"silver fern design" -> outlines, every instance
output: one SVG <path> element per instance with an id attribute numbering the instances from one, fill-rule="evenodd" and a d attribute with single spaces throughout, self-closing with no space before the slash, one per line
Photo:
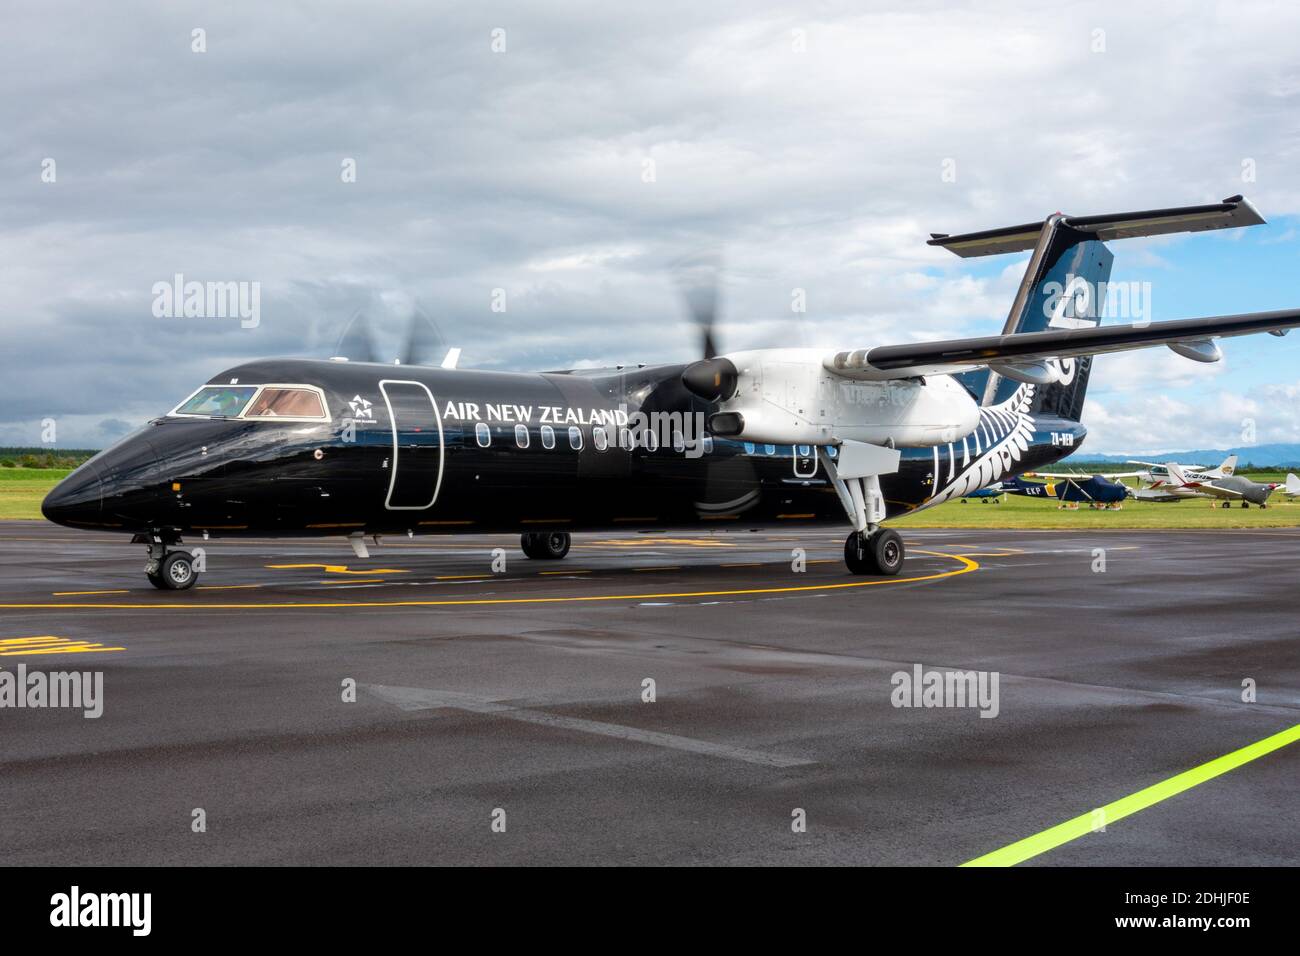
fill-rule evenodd
<path id="1" fill-rule="evenodd" d="M 1034 384 L 1022 384 L 1010 398 L 998 405 L 980 409 L 980 424 L 973 433 L 959 443 L 948 443 L 945 453 L 940 445 L 933 448 L 934 487 L 941 488 L 919 508 L 925 508 L 968 494 L 1014 473 L 1016 465 L 1028 448 L 1035 429 L 1034 420 L 1028 413 L 1035 391 Z"/>

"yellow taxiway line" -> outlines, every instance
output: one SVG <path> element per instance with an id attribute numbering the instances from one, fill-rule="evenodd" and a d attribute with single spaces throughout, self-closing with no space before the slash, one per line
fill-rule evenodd
<path id="1" fill-rule="evenodd" d="M 393 574 L 410 573 L 404 569 L 381 568 L 365 569 L 350 569 L 345 565 L 320 564 L 312 563 L 302 563 L 300 564 L 286 564 L 264 565 L 269 569 L 321 569 L 328 573 L 344 575 L 356 575 L 369 576 L 377 574 Z"/>
<path id="2" fill-rule="evenodd" d="M 417 607 L 582 603 L 679 598 L 735 596 L 844 590 L 945 579 L 972 572 L 981 567 L 975 560 L 959 555 L 928 551 L 918 553 L 956 561 L 960 566 L 952 570 L 914 576 L 882 578 L 861 581 L 777 587 L 675 592 L 512 598 L 471 598 L 435 600 L 275 602 L 253 603 L 131 603 L 85 602 L 3 603 L 0 609 L 42 609 L 219 610 L 302 609 Z"/>
<path id="3" fill-rule="evenodd" d="M 24 656 L 38 654 L 68 654 L 112 652 L 126 650 L 122 647 L 108 646 L 77 639 L 69 639 L 51 635 L 33 636 L 0 640 L 0 656 Z"/>

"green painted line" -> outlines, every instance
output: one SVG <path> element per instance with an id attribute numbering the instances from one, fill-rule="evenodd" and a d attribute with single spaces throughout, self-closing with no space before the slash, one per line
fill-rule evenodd
<path id="1" fill-rule="evenodd" d="M 962 864 L 962 866 L 1012 866 L 1039 855 L 1092 832 L 1100 825 L 1107 825 L 1176 795 L 1290 744 L 1300 740 L 1300 723 L 1281 732 L 1198 766 L 1099 808 Z"/>

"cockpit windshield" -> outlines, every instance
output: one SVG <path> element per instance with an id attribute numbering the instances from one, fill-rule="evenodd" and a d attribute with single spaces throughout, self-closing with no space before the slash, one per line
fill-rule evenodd
<path id="1" fill-rule="evenodd" d="M 253 418 L 268 417 L 285 417 L 318 419 L 324 416 L 324 408 L 320 395 L 316 392 L 306 388 L 268 387 L 263 390 L 247 413 L 247 417 Z"/>
<path id="2" fill-rule="evenodd" d="M 237 417 L 252 399 L 257 390 L 257 386 L 205 386 L 174 411 L 177 415 Z"/>
<path id="3" fill-rule="evenodd" d="M 317 386 L 268 384 L 246 385 L 204 385 L 171 413 L 176 416 L 235 418 L 262 420 L 274 419 L 303 422 L 328 422 L 330 418 L 321 389 Z"/>

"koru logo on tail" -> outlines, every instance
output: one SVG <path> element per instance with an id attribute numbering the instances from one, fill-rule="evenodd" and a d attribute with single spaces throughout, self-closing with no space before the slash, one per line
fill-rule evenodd
<path id="1" fill-rule="evenodd" d="M 1098 323 L 1095 291 L 1088 279 L 1078 275 L 1068 275 L 1066 285 L 1062 288 L 1059 282 L 1045 283 L 1044 290 L 1048 293 L 1047 308 L 1051 309 L 1048 328 L 1078 329 L 1095 327 Z"/>
<path id="2" fill-rule="evenodd" d="M 1051 310 L 1047 328 L 1070 329 L 1092 328 L 1099 324 L 1096 306 L 1096 293 L 1091 283 L 1083 276 L 1069 275 L 1063 289 L 1059 283 L 1047 283 L 1044 288 L 1049 292 L 1048 306 Z M 1068 385 L 1073 382 L 1077 369 L 1077 361 L 1073 358 L 1048 359 L 1046 364 L 1055 370 L 1060 385 Z"/>

